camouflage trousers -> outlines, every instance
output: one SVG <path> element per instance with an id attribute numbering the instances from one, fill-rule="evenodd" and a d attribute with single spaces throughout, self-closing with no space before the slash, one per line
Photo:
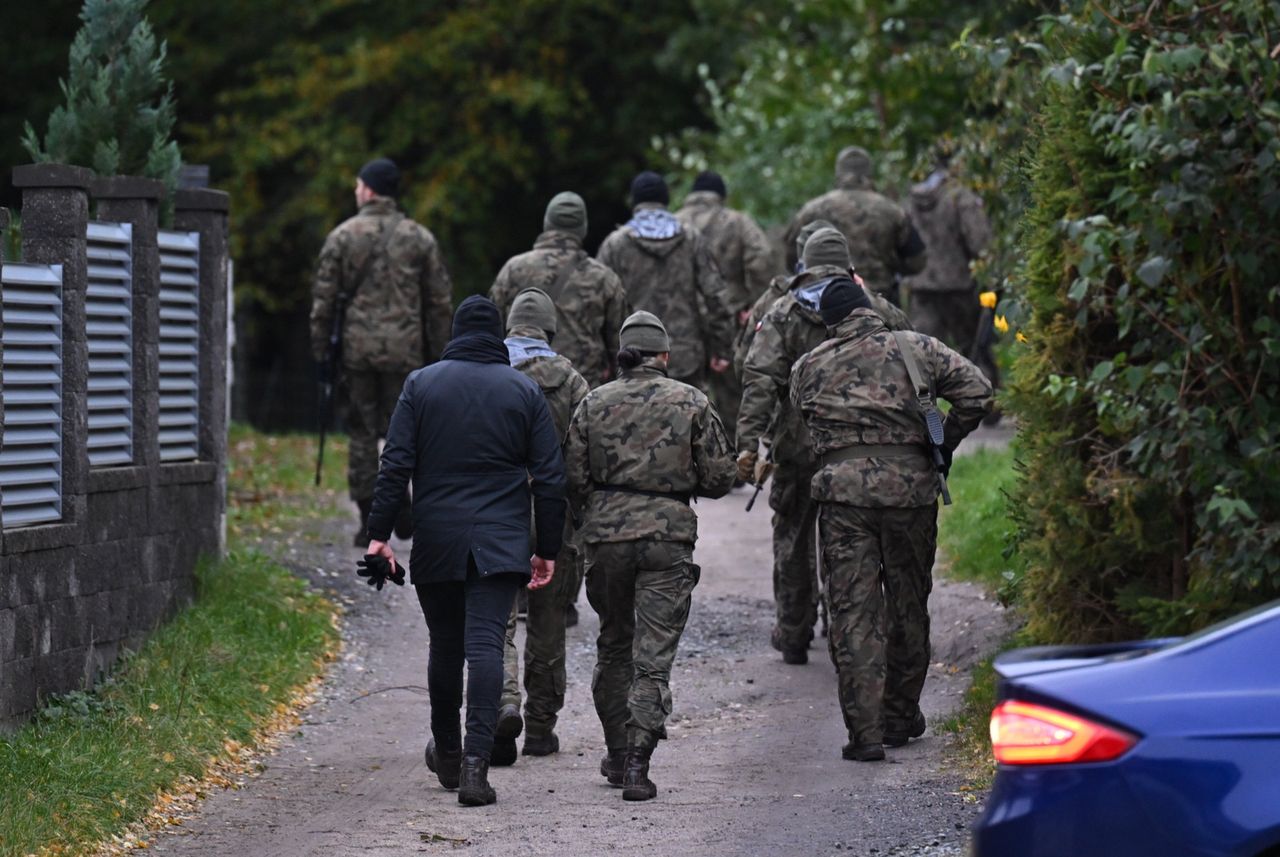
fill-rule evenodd
<path id="1" fill-rule="evenodd" d="M 372 500 L 379 466 L 378 443 L 385 435 L 405 381 L 406 373 L 391 373 L 368 370 L 349 370 L 344 370 L 343 384 L 346 390 L 347 406 L 346 418 L 349 434 L 349 455 L 348 472 L 349 494 L 353 501 Z"/>
<path id="2" fill-rule="evenodd" d="M 692 545 L 684 542 L 649 540 L 589 544 L 586 549 L 586 584 L 589 603 L 601 618 L 596 661 L 592 684 L 593 699 L 610 751 L 627 748 L 652 749 L 665 734 L 665 722 L 671 712 L 670 673 L 690 611 L 692 592 L 700 577 L 700 568 L 692 562 Z"/>
<path id="3" fill-rule="evenodd" d="M 723 372 L 709 372 L 707 393 L 716 411 L 721 417 L 731 448 L 736 448 L 735 430 L 742 399 L 742 384 L 735 370 L 731 367 Z"/>
<path id="4" fill-rule="evenodd" d="M 775 469 L 768 503 L 773 511 L 773 587 L 776 611 L 776 619 L 771 641 L 778 650 L 806 649 L 813 638 L 817 618 L 818 587 L 814 527 L 818 505 L 810 496 L 810 483 L 815 471 L 811 466 L 783 463 Z"/>
<path id="5" fill-rule="evenodd" d="M 910 317 L 913 325 L 918 332 L 937 338 L 964 356 L 970 357 L 982 311 L 976 288 L 960 291 L 936 292 L 912 292 L 910 299 Z M 973 356 L 973 361 L 991 381 L 994 386 L 998 385 L 998 372 L 992 347 L 994 336 L 988 340 L 988 344 Z"/>
<path id="6" fill-rule="evenodd" d="M 826 598 L 830 615 L 829 649 L 838 677 L 839 700 L 850 739 L 857 743 L 881 743 L 885 732 L 906 732 L 915 718 L 930 659 L 930 623 L 927 602 L 932 586 L 931 572 L 936 548 L 937 505 L 909 508 L 868 508 L 826 502 L 820 507 L 819 522 Z"/>
<path id="7" fill-rule="evenodd" d="M 564 703 L 566 686 L 566 641 L 565 610 L 575 598 L 580 584 L 581 564 L 576 550 L 567 544 L 557 558 L 555 574 L 551 583 L 542 589 L 529 591 L 524 652 L 525 728 L 528 735 L 545 736 L 553 731 Z M 504 681 L 500 706 L 511 705 L 521 707 L 519 656 L 516 641 L 517 610 L 514 604 L 508 622 L 504 655 Z"/>

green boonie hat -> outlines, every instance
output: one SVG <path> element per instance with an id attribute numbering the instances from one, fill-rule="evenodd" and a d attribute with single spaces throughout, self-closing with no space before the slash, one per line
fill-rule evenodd
<path id="1" fill-rule="evenodd" d="M 576 235 L 581 239 L 585 239 L 588 229 L 588 221 L 585 203 L 578 194 L 571 192 L 562 192 L 554 196 L 548 204 L 544 217 L 544 230 L 555 230 L 568 232 Z"/>
<path id="2" fill-rule="evenodd" d="M 796 251 L 797 257 L 803 258 L 804 248 L 808 240 L 814 233 L 823 228 L 835 228 L 834 224 L 824 219 L 818 219 L 805 224 L 799 232 L 796 239 Z"/>
<path id="3" fill-rule="evenodd" d="M 554 334 L 557 329 L 557 316 L 554 301 L 546 292 L 536 288 L 528 288 L 519 292 L 512 305 L 507 320 L 507 331 L 520 326 L 530 326 L 544 331 L 548 334 Z"/>
<path id="4" fill-rule="evenodd" d="M 646 311 L 636 311 L 625 320 L 620 330 L 620 345 L 624 348 L 633 348 L 642 352 L 661 353 L 670 352 L 670 341 L 666 330 L 661 321 L 653 314 Z"/>
<path id="5" fill-rule="evenodd" d="M 837 266 L 841 268 L 848 268 L 851 264 L 849 254 L 848 243 L 844 235 L 834 228 L 826 227 L 815 231 L 804 246 L 803 261 L 807 271 L 821 265 Z"/>

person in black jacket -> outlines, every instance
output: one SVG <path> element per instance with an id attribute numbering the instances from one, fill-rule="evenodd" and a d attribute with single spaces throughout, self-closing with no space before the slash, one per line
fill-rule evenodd
<path id="1" fill-rule="evenodd" d="M 496 796 L 487 778 L 503 678 L 502 658 L 507 620 L 519 587 L 541 588 L 551 581 L 566 519 L 565 476 L 559 438 L 539 386 L 510 366 L 499 310 L 487 297 L 471 296 L 455 312 L 451 339 L 439 362 L 410 373 L 392 417 L 368 521 L 369 552 L 396 561 L 388 542 L 408 480 L 412 477 L 414 533 L 409 569 L 430 633 L 428 673 L 432 738 L 427 747 L 427 762 L 445 788 L 459 788 L 459 803 L 475 806 L 493 803 Z M 463 744 L 459 714 L 462 701 L 464 659 L 468 667 L 466 737 Z M 534 557 L 529 556 L 531 493 L 536 541 Z"/>

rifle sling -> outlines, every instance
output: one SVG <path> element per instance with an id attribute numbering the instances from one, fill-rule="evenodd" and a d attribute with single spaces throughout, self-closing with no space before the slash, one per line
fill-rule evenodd
<path id="1" fill-rule="evenodd" d="M 342 303 L 344 307 L 351 303 L 365 283 L 376 259 L 384 255 L 399 223 L 404 219 L 404 215 L 397 211 L 391 217 L 380 233 L 376 251 L 372 251 L 366 256 L 354 281 L 354 287 L 343 296 Z"/>

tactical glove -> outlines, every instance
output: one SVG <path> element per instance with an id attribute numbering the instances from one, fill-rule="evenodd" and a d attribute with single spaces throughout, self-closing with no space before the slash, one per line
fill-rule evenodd
<path id="1" fill-rule="evenodd" d="M 739 481 L 746 483 L 751 482 L 755 482 L 755 472 L 758 459 L 758 454 L 753 451 L 742 451 L 737 458 L 737 476 Z"/>
<path id="2" fill-rule="evenodd" d="M 365 554 L 363 558 L 357 562 L 357 575 L 367 578 L 366 582 L 380 591 L 387 581 L 403 586 L 405 581 L 405 570 L 397 564 L 392 573 L 392 564 L 387 558 L 377 554 Z"/>
<path id="3" fill-rule="evenodd" d="M 941 471 L 944 477 L 949 477 L 949 473 L 953 462 L 954 450 L 948 448 L 944 446 L 940 448 L 943 464 Z"/>

